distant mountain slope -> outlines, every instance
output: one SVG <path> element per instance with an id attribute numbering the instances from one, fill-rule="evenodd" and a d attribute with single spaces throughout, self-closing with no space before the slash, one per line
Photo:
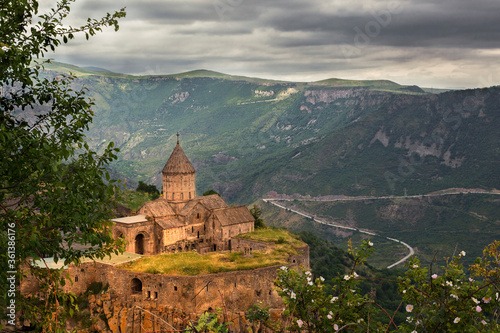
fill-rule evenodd
<path id="1" fill-rule="evenodd" d="M 405 188 L 409 195 L 454 186 L 496 188 L 500 187 L 498 171 L 499 151 L 499 88 L 447 92 L 439 95 L 423 93 L 417 86 L 405 87 L 390 81 L 357 81 L 333 79 L 312 83 L 284 82 L 234 76 L 203 70 L 171 75 L 144 76 L 140 77 L 108 72 L 94 72 L 69 65 L 54 63 L 46 67 L 48 76 L 70 71 L 77 75 L 75 87 L 85 85 L 96 102 L 94 110 L 96 115 L 88 136 L 93 147 L 101 149 L 111 140 L 122 150 L 112 168 L 131 179 L 160 184 L 160 172 L 175 144 L 175 133 L 180 130 L 182 147 L 197 169 L 198 194 L 213 188 L 231 202 L 248 202 L 270 191 L 316 195 L 339 194 L 402 194 Z"/>

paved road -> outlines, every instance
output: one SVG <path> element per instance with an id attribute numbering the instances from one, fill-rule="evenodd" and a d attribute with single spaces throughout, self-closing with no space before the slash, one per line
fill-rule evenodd
<path id="1" fill-rule="evenodd" d="M 434 197 L 451 195 L 464 194 L 481 194 L 500 195 L 500 192 L 496 191 L 489 191 L 468 189 L 464 189 L 442 193 L 434 193 L 414 195 L 398 196 L 382 196 L 376 197 L 370 196 L 344 197 L 340 198 L 324 199 L 314 199 L 316 198 L 308 199 L 301 198 L 285 199 L 272 198 L 264 199 L 271 201 L 275 200 L 282 201 L 295 201 L 293 200 L 302 201 L 315 201 L 320 202 L 343 201 L 353 201 L 374 200 L 397 199 L 419 198 L 428 197 Z"/>
<path id="2" fill-rule="evenodd" d="M 487 194 L 500 195 L 500 192 L 494 192 L 470 189 L 461 189 L 459 190 L 451 190 L 445 193 L 434 193 L 418 195 L 396 196 L 389 196 L 373 197 L 369 196 L 351 197 L 328 199 L 283 199 L 267 198 L 262 200 L 269 203 L 270 203 L 280 208 L 289 210 L 304 217 L 311 218 L 318 223 L 336 227 L 342 229 L 350 230 L 374 236 L 378 234 L 365 230 L 345 226 L 330 222 L 327 222 L 319 220 L 313 216 L 288 208 L 275 202 L 276 201 L 292 201 L 296 200 L 301 201 L 316 201 L 320 202 L 341 201 L 350 201 L 373 200 L 396 199 L 431 197 L 452 195 L 472 193 L 473 194 Z M 408 248 L 409 252 L 404 258 L 388 266 L 389 269 L 403 263 L 415 253 L 413 248 L 403 241 L 389 237 L 384 237 L 388 240 L 399 243 Z"/>
<path id="3" fill-rule="evenodd" d="M 275 202 L 277 200 L 282 200 L 280 199 L 263 199 L 263 201 L 270 203 L 280 208 L 287 210 L 287 209 L 294 213 L 298 214 L 307 218 L 312 218 L 315 222 L 326 225 L 348 230 L 357 231 L 361 233 L 366 234 L 373 236 L 376 236 L 377 234 L 366 230 L 345 226 L 335 223 L 322 221 L 312 216 L 286 207 Z M 414 254 L 414 250 L 411 246 L 406 243 L 396 239 L 388 237 L 384 237 L 387 239 L 399 243 L 403 245 L 409 249 L 409 253 L 405 257 L 394 263 L 388 266 L 389 269 L 400 264 L 404 262 Z M 286 201 L 290 201 L 285 199 L 284 199 Z"/>

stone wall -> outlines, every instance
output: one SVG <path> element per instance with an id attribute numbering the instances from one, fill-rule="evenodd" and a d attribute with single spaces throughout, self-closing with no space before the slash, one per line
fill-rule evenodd
<path id="1" fill-rule="evenodd" d="M 273 247 L 274 243 L 267 243 L 250 240 L 243 239 L 239 238 L 231 238 L 231 251 L 238 251 L 245 252 L 245 249 L 248 249 L 250 251 L 266 251 L 269 247 Z"/>
<path id="2" fill-rule="evenodd" d="M 65 286 L 65 290 L 80 293 L 84 292 L 92 282 L 100 282 L 104 284 L 109 284 L 109 289 L 118 299 L 136 302 L 144 302 L 154 304 L 168 304 L 184 312 L 190 312 L 201 313 L 223 307 L 224 303 L 232 311 L 247 311 L 250 306 L 259 302 L 266 306 L 277 307 L 283 304 L 274 287 L 273 283 L 277 276 L 277 270 L 280 266 L 273 266 L 247 271 L 238 271 L 196 276 L 182 276 L 140 273 L 133 272 L 123 269 L 118 269 L 112 266 L 98 263 L 83 263 L 78 267 L 73 266 L 68 269 L 73 283 Z"/>
<path id="3" fill-rule="evenodd" d="M 251 326 L 245 318 L 245 314 L 251 306 L 259 303 L 263 306 L 276 309 L 275 313 L 281 313 L 283 303 L 274 286 L 279 266 L 274 266 L 257 269 L 196 276 L 184 276 L 138 273 L 97 262 L 85 262 L 78 266 L 70 265 L 67 271 L 72 282 L 64 285 L 64 291 L 79 294 L 84 293 L 92 283 L 98 282 L 109 285 L 106 294 L 90 300 L 91 305 L 90 314 L 99 332 L 144 332 L 154 330 L 165 329 L 160 319 L 164 318 L 176 328 L 185 328 L 189 320 L 194 320 L 206 311 L 212 312 L 222 308 L 231 313 L 235 332 L 247 332 Z M 305 246 L 299 250 L 300 254 L 289 257 L 290 267 L 304 266 L 309 268 L 309 248 Z M 20 292 L 33 294 L 37 289 L 37 280 L 25 278 Z M 252 247 L 252 250 L 264 249 L 268 244 L 238 239 L 240 247 Z"/>

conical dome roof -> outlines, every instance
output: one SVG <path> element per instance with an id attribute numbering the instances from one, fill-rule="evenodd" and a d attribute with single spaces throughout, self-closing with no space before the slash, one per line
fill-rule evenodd
<path id="1" fill-rule="evenodd" d="M 178 142 L 177 143 L 171 155 L 163 169 L 161 173 L 168 174 L 184 174 L 195 173 L 195 169 L 191 163 Z"/>

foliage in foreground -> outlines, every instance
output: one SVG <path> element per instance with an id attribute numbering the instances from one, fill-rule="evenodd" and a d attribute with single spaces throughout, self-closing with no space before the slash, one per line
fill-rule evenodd
<path id="1" fill-rule="evenodd" d="M 362 279 L 356 272 L 358 265 L 364 262 L 373 250 L 370 240 L 363 242 L 359 248 L 350 247 L 349 251 L 354 256 L 354 263 L 349 274 L 339 275 L 333 282 L 333 297 L 325 291 L 324 279 L 320 276 L 314 280 L 310 271 L 289 269 L 284 266 L 279 272 L 275 283 L 286 306 L 285 314 L 289 320 L 284 330 L 311 332 L 334 332 L 345 331 L 364 332 L 368 331 L 419 332 L 476 332 L 481 331 L 500 332 L 499 320 L 500 258 L 500 242 L 496 241 L 485 248 L 483 257 L 479 258 L 470 267 L 469 277 L 461 264 L 465 251 L 450 259 L 440 275 L 421 265 L 415 257 L 407 265 L 409 270 L 397 280 L 402 298 L 400 306 L 406 313 L 406 321 L 398 326 L 393 320 L 396 313 L 389 313 L 375 302 L 373 292 L 361 296 L 359 286 Z M 382 311 L 386 317 L 386 321 L 377 321 L 372 318 Z"/>
<path id="2" fill-rule="evenodd" d="M 71 0 L 61 0 L 46 14 L 38 15 L 39 2 L 35 0 L 22 0 L 10 1 L 0 0 L 0 152 L 0 239 L 10 239 L 0 245 L 0 276 L 4 283 L 0 284 L 0 309 L 10 307 L 8 324 L 13 326 L 17 321 L 29 320 L 38 330 L 54 332 L 63 331 L 64 319 L 75 312 L 75 294 L 61 292 L 66 280 L 61 271 L 36 268 L 30 259 L 43 261 L 43 257 L 53 257 L 55 261 L 78 264 L 82 257 L 100 258 L 119 249 L 119 244 L 113 242 L 109 220 L 113 210 L 115 185 L 105 168 L 108 163 L 116 158 L 116 150 L 111 142 L 100 155 L 90 149 L 85 136 L 93 117 L 92 102 L 86 97 L 84 88 L 76 90 L 71 87 L 74 77 L 70 75 L 41 78 L 38 73 L 43 69 L 43 58 L 47 52 L 54 51 L 62 42 L 66 43 L 78 34 L 85 34 L 87 38 L 109 26 L 118 29 L 118 19 L 126 15 L 123 10 L 96 20 L 90 19 L 81 27 L 69 27 L 64 19 L 69 15 Z M 23 278 L 23 274 L 31 274 L 40 284 L 38 295 L 23 296 L 10 285 L 18 285 Z"/>

